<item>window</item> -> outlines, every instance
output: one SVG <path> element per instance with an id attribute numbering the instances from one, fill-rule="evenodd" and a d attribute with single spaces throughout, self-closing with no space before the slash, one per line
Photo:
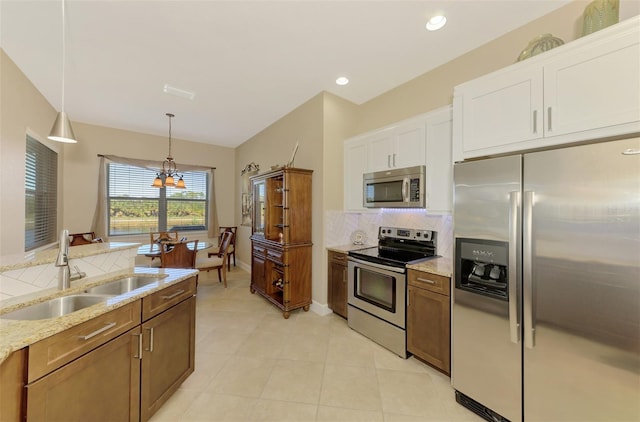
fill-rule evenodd
<path id="1" fill-rule="evenodd" d="M 207 172 L 202 171 L 188 172 L 182 173 L 187 189 L 164 188 L 159 189 L 150 186 L 157 174 L 154 170 L 118 163 L 109 163 L 107 167 L 109 235 L 127 235 L 147 233 L 153 231 L 161 231 L 172 230 L 182 231 L 207 229 L 208 197 L 208 183 Z"/>
<path id="2" fill-rule="evenodd" d="M 25 252 L 52 243 L 56 242 L 57 216 L 57 153 L 47 147 L 38 141 L 27 135 L 26 140 L 25 183 Z"/>

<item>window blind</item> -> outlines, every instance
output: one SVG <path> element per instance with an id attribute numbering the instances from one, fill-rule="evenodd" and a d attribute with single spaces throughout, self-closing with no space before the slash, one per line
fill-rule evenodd
<path id="1" fill-rule="evenodd" d="M 109 223 L 109 235 L 126 235 L 146 233 L 153 231 L 175 230 L 179 231 L 192 230 L 205 230 L 207 226 L 208 199 L 207 180 L 207 172 L 196 171 L 183 173 L 187 189 L 163 188 L 159 189 L 150 186 L 156 176 L 156 172 L 145 168 L 118 163 L 110 163 L 107 167 Z"/>
<path id="2" fill-rule="evenodd" d="M 38 141 L 27 135 L 26 142 L 25 181 L 25 252 L 51 243 L 56 242 L 57 216 L 57 153 L 47 147 Z"/>

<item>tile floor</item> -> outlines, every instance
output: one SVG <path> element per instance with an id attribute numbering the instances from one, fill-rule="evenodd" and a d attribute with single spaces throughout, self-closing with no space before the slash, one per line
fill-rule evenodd
<path id="1" fill-rule="evenodd" d="M 375 421 L 482 421 L 477 416 L 456 403 L 449 378 L 413 358 L 404 360 L 350 329 L 345 320 L 333 314 L 323 317 L 312 312 L 294 311 L 286 321 L 279 310 L 260 296 L 249 293 L 249 273 L 233 267 L 228 276 L 229 287 L 225 289 L 218 283 L 216 271 L 201 273 L 197 298 L 196 339 L 196 369 L 169 401 L 154 415 L 151 421 Z"/>

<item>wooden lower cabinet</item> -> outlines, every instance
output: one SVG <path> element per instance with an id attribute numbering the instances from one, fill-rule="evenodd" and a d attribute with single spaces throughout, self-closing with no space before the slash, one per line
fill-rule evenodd
<path id="1" fill-rule="evenodd" d="M 24 396 L 10 408 L 5 409 L 5 402 L 1 407 L 0 420 L 55 421 L 147 421 L 171 396 L 195 369 L 195 276 L 143 298 L 28 346 L 28 353 L 15 353 L 0 366 L 3 383 L 0 398 L 20 396 L 16 388 L 4 389 L 4 381 L 26 385 Z M 20 408 L 27 410 L 24 415 L 15 417 Z M 122 326 L 129 330 L 123 333 Z"/>
<path id="2" fill-rule="evenodd" d="M 305 311 L 309 310 L 311 302 L 311 274 L 312 244 L 285 245 L 275 242 L 267 241 L 261 238 L 252 238 L 252 268 L 250 293 L 259 293 L 282 310 L 284 319 L 289 318 L 291 310 L 301 308 Z"/>
<path id="3" fill-rule="evenodd" d="M 347 319 L 347 278 L 348 274 L 347 265 L 347 254 L 333 251 L 329 251 L 328 256 L 328 306 L 335 313 Z"/>
<path id="4" fill-rule="evenodd" d="M 264 293 L 266 292 L 265 263 L 265 248 L 260 246 L 254 246 L 252 252 L 251 277 L 252 289 L 259 292 Z"/>
<path id="5" fill-rule="evenodd" d="M 14 352 L 5 359 L 0 366 L 0 421 L 5 422 L 18 422 L 24 420 L 22 407 L 24 387 L 26 382 L 26 373 L 27 349 L 25 348 Z"/>
<path id="6" fill-rule="evenodd" d="M 27 421 L 136 421 L 139 417 L 140 360 L 132 356 L 137 352 L 139 328 L 138 326 L 132 330 L 103 345 L 53 372 L 26 386 Z"/>
<path id="7" fill-rule="evenodd" d="M 191 297 L 166 311 L 142 324 L 143 341 L 142 376 L 141 383 L 142 387 L 140 403 L 141 403 L 141 421 L 147 421 L 171 396 L 194 370 L 195 336 L 195 297 Z"/>
<path id="8" fill-rule="evenodd" d="M 412 270 L 408 270 L 407 335 L 407 347 L 408 351 L 446 374 L 450 376 L 450 278 L 438 275 Z"/>

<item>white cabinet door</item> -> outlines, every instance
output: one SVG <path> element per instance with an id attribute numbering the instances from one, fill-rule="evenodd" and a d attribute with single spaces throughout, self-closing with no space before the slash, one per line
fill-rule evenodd
<path id="1" fill-rule="evenodd" d="M 369 172 L 381 171 L 396 168 L 402 168 L 416 166 L 425 164 L 425 122 L 424 117 L 419 117 L 421 118 L 404 121 L 371 134 L 368 138 L 369 146 L 368 155 Z"/>
<path id="2" fill-rule="evenodd" d="M 543 97 L 542 82 L 543 75 L 542 68 L 538 67 L 499 74 L 470 85 L 462 90 L 463 100 L 463 153 L 465 158 L 491 153 L 503 145 L 513 144 L 543 137 L 542 118 Z"/>
<path id="3" fill-rule="evenodd" d="M 636 31 L 601 41 L 566 55 L 559 56 L 545 65 L 544 70 L 545 128 L 545 136 L 556 136 L 627 124 L 640 121 L 640 38 Z M 614 129 L 616 133 L 602 133 L 602 135 L 614 135 L 620 132 L 620 128 Z"/>
<path id="4" fill-rule="evenodd" d="M 386 170 L 394 167 L 393 163 L 394 155 L 394 137 L 393 128 L 389 128 L 379 131 L 377 131 L 366 138 L 368 143 L 368 171 L 372 172 Z"/>
<path id="5" fill-rule="evenodd" d="M 455 134 L 454 156 L 456 160 L 513 152 L 640 132 L 640 16 L 636 16 L 568 44 L 502 70 L 456 87 L 454 96 Z"/>
<path id="6" fill-rule="evenodd" d="M 345 141 L 344 148 L 344 207 L 345 211 L 360 211 L 364 210 L 363 203 L 363 174 L 367 172 L 368 165 L 367 164 L 368 149 L 367 139 L 354 139 Z"/>
<path id="7" fill-rule="evenodd" d="M 394 168 L 401 168 L 425 165 L 425 152 L 426 148 L 425 137 L 425 120 L 421 117 L 419 119 L 408 121 L 396 127 L 394 131 L 394 139 L 395 143 L 394 154 L 391 161 Z"/>
<path id="8" fill-rule="evenodd" d="M 427 200 L 426 208 L 431 212 L 441 212 L 446 213 L 451 212 L 452 208 L 453 177 L 452 170 L 452 112 L 451 107 L 446 107 L 429 114 L 426 124 L 426 188 Z"/>

